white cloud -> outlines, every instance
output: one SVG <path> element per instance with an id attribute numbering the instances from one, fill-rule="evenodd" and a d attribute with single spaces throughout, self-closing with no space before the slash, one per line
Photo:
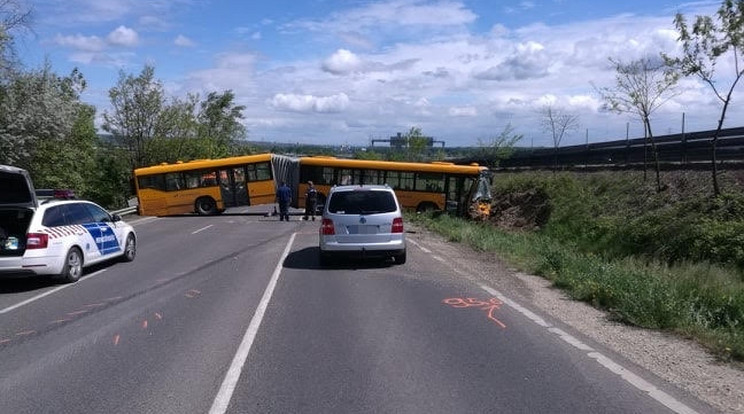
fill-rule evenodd
<path id="1" fill-rule="evenodd" d="M 91 52 L 96 52 L 104 50 L 106 46 L 106 42 L 102 39 L 96 36 L 85 36 L 80 34 L 64 36 L 59 34 L 55 37 L 54 41 L 57 45 L 65 47 L 70 47 L 80 51 Z"/>
<path id="2" fill-rule="evenodd" d="M 149 15 L 145 15 L 147 16 L 142 16 L 138 19 L 138 23 L 141 28 L 147 30 L 160 31 L 164 31 L 168 29 L 171 25 L 160 17 Z"/>
<path id="3" fill-rule="evenodd" d="M 139 37 L 136 31 L 132 29 L 125 26 L 121 25 L 110 33 L 107 37 L 107 40 L 111 45 L 130 47 L 136 46 L 139 41 Z"/>
<path id="4" fill-rule="evenodd" d="M 313 20 L 302 20 L 287 25 L 288 28 L 301 28 L 318 31 L 340 32 L 352 27 L 358 30 L 388 26 L 402 27 L 407 26 L 458 26 L 473 23 L 478 16 L 467 8 L 462 2 L 445 0 L 430 4 L 414 0 L 390 0 L 386 1 L 368 4 L 360 7 L 332 14 L 330 18 L 321 21 Z"/>
<path id="5" fill-rule="evenodd" d="M 448 112 L 450 116 L 455 117 L 477 117 L 478 113 L 476 108 L 472 106 L 467 106 L 465 107 L 451 107 Z"/>
<path id="6" fill-rule="evenodd" d="M 289 94 L 277 94 L 270 100 L 269 104 L 274 108 L 278 110 L 309 113 L 309 112 L 322 113 L 332 113 L 343 112 L 349 106 L 349 98 L 344 92 L 339 94 L 328 96 L 321 96 Z"/>
<path id="7" fill-rule="evenodd" d="M 251 35 L 251 39 L 254 40 L 259 40 L 263 37 L 262 36 L 260 32 L 255 32 Z"/>
<path id="8" fill-rule="evenodd" d="M 183 35 L 179 34 L 174 40 L 174 44 L 177 46 L 182 47 L 192 47 L 196 45 L 194 41 Z"/>
<path id="9" fill-rule="evenodd" d="M 345 49 L 340 49 L 323 62 L 322 67 L 325 71 L 335 74 L 345 74 L 362 70 L 363 64 L 360 58 L 350 51 Z"/>

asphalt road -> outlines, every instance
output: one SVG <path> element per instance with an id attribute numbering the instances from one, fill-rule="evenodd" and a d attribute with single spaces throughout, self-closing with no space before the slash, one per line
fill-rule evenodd
<path id="1" fill-rule="evenodd" d="M 138 256 L 133 263 L 113 263 L 91 269 L 76 285 L 56 285 L 42 280 L 0 281 L 0 413 L 197 413 L 216 412 L 242 413 L 475 412 L 526 413 L 630 413 L 708 412 L 712 409 L 684 395 L 634 366 L 629 371 L 622 358 L 500 294 L 498 286 L 483 286 L 467 278 L 410 233 L 408 263 L 402 266 L 381 262 L 343 262 L 329 269 L 320 269 L 317 259 L 317 222 L 283 222 L 259 216 L 225 215 L 216 217 L 145 218 L 133 221 L 139 236 Z"/>

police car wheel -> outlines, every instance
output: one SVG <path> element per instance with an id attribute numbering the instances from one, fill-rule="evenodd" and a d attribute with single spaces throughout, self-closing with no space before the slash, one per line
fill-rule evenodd
<path id="1" fill-rule="evenodd" d="M 124 254 L 122 258 L 124 262 L 125 261 L 130 262 L 134 260 L 136 255 L 136 241 L 135 237 L 130 233 L 127 237 L 125 245 Z"/>
<path id="2" fill-rule="evenodd" d="M 83 257 L 79 248 L 73 247 L 68 252 L 65 257 L 65 263 L 59 276 L 63 282 L 72 283 L 77 281 L 81 277 L 83 270 Z"/>

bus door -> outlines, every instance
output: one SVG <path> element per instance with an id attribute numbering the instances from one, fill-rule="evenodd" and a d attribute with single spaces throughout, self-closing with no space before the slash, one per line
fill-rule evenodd
<path id="1" fill-rule="evenodd" d="M 222 198 L 226 208 L 246 205 L 250 204 L 246 187 L 245 170 L 243 166 L 233 167 L 218 170 L 218 173 Z"/>
<path id="2" fill-rule="evenodd" d="M 466 195 L 463 190 L 465 177 L 448 176 L 445 189 L 447 197 L 445 203 L 445 208 L 447 212 L 454 213 L 458 215 L 462 214 L 467 203 L 466 203 L 464 199 Z"/>

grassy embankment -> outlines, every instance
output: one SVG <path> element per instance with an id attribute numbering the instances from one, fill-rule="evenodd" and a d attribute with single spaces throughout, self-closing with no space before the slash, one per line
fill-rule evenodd
<path id="1" fill-rule="evenodd" d="M 446 216 L 415 216 L 411 219 L 457 242 L 463 242 L 479 250 L 493 252 L 507 262 L 526 271 L 546 277 L 573 297 L 606 310 L 618 320 L 638 326 L 671 331 L 694 338 L 724 359 L 744 360 L 744 195 L 739 184 L 729 180 L 725 188 L 738 190 L 715 200 L 711 199 L 704 175 L 689 173 L 664 176 L 669 185 L 662 193 L 656 194 L 651 180 L 644 182 L 641 174 L 624 172 L 583 174 L 558 173 L 497 174 L 494 179 L 494 200 L 512 200 L 497 206 L 496 213 L 488 223 L 476 223 Z M 525 224 L 518 217 L 529 217 L 539 227 L 514 229 L 515 224 Z"/>

